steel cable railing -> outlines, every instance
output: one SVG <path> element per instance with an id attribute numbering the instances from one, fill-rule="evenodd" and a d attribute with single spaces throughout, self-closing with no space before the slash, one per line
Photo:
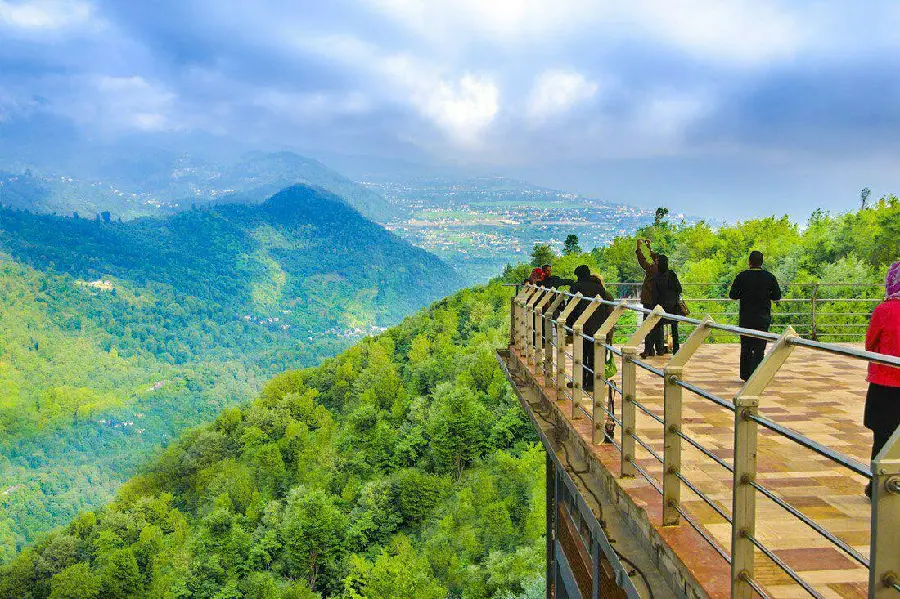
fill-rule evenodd
<path id="1" fill-rule="evenodd" d="M 543 339 L 543 348 L 529 335 L 535 346 L 530 350 L 536 367 L 542 362 L 549 372 L 557 372 L 557 385 L 571 385 L 572 393 L 558 387 L 557 392 L 572 402 L 574 419 L 576 410 L 591 419 L 601 412 L 620 427 L 621 440 L 610 439 L 622 457 L 622 473 L 633 471 L 641 475 L 665 498 L 663 505 L 694 528 L 741 576 L 734 577 L 762 596 L 766 596 L 752 576 L 752 551 L 749 567 L 744 556 L 737 564 L 724 550 L 690 517 L 677 500 L 671 499 L 670 478 L 689 489 L 732 526 L 741 527 L 756 516 L 742 512 L 729 514 L 672 465 L 668 440 L 662 457 L 637 433 L 634 412 L 639 410 L 664 428 L 663 434 L 683 441 L 733 474 L 736 488 L 742 483 L 767 498 L 863 566 L 870 567 L 870 561 L 852 547 L 773 492 L 755 480 L 755 461 L 750 472 L 746 463 L 730 464 L 680 429 L 680 391 L 684 389 L 735 413 L 736 440 L 735 461 L 741 434 L 758 435 L 755 429 L 745 429 L 749 424 L 761 426 L 861 476 L 872 478 L 872 470 L 857 461 L 757 413 L 755 403 L 747 401 L 764 390 L 793 347 L 801 347 L 900 368 L 900 359 L 848 346 L 825 343 L 791 334 L 779 335 L 716 322 L 708 317 L 703 320 L 648 309 L 631 304 L 594 298 L 586 298 L 563 291 L 526 286 L 523 294 L 540 299 L 535 307 L 519 304 L 527 312 L 544 317 L 552 330 L 544 332 L 550 340 Z M 733 403 L 679 377 L 681 369 L 696 349 L 714 332 L 757 338 L 776 343 L 766 360 L 738 395 Z M 664 319 L 691 326 L 702 337 L 688 349 L 677 352 L 663 370 L 635 357 L 635 347 L 656 323 Z M 621 350 L 600 340 L 600 333 L 593 336 L 582 333 L 585 321 L 598 304 L 613 307 L 613 313 L 598 332 L 608 333 L 624 314 L 639 314 L 635 332 Z M 663 379 L 665 387 L 666 414 L 661 417 L 635 399 L 635 367 Z M 589 342 L 588 347 L 622 358 L 622 387 L 606 378 L 603 370 L 586 367 L 581 344 L 575 341 L 579 336 Z M 816 590 L 773 552 L 750 534 L 735 536 L 752 544 L 814 598 L 820 596 Z M 593 378 L 594 389 L 600 383 L 622 399 L 623 416 L 618 418 L 597 399 L 598 392 L 584 393 L 584 376 Z M 634 458 L 634 442 L 664 466 L 662 487 Z M 678 423 L 669 423 L 668 395 L 678 390 Z M 519 322 L 514 303 L 512 327 L 523 334 L 515 337 L 517 346 L 527 344 L 524 333 L 531 332 Z M 563 299 L 562 311 L 553 318 L 539 311 L 550 304 L 549 298 Z M 578 302 L 588 302 L 587 308 L 573 324 L 565 321 Z M 582 405 L 583 399 L 590 399 L 594 414 Z M 572 360 L 572 374 L 566 373 L 566 357 Z M 887 577 L 883 585 L 893 589 L 894 579 Z M 873 552 L 879 550 L 873 529 Z M 873 301 L 867 298 L 849 298 L 855 301 Z M 789 297 L 791 302 L 806 301 Z M 572 335 L 571 353 L 568 334 Z M 741 489 L 742 499 L 746 501 L 746 494 Z M 559 343 L 552 342 L 554 332 Z M 867 313 L 844 313 L 855 316 Z M 788 315 L 805 315 L 799 311 Z"/>

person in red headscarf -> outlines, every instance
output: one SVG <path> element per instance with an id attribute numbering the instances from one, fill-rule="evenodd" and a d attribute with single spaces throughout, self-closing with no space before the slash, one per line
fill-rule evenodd
<path id="1" fill-rule="evenodd" d="M 535 267 L 532 271 L 528 279 L 527 283 L 538 285 L 547 275 L 543 267 Z"/>
<path id="2" fill-rule="evenodd" d="M 872 460 L 877 455 L 900 425 L 900 368 L 879 364 L 869 363 L 867 381 L 869 382 L 864 415 L 864 425 L 873 432 Z M 892 264 L 886 277 L 886 300 L 878 305 L 872 315 L 866 337 L 866 349 L 870 351 L 900 357 L 900 261 Z M 871 481 L 864 491 L 871 498 Z"/>

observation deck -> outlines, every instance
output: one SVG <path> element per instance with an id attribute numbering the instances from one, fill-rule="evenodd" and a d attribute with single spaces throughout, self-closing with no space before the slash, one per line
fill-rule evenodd
<path id="1" fill-rule="evenodd" d="M 548 597 L 865 597 L 900 599 L 900 430 L 871 462 L 872 434 L 862 426 L 868 362 L 900 366 L 900 359 L 864 351 L 860 344 L 833 344 L 802 338 L 790 326 L 782 334 L 754 332 L 704 319 L 669 315 L 621 302 L 587 299 L 556 290 L 524 286 L 512 301 L 510 347 L 498 355 L 548 453 Z M 694 330 L 676 354 L 642 360 L 637 353 L 644 338 L 662 318 L 670 318 Z M 745 384 L 738 377 L 738 344 L 708 342 L 713 333 L 733 337 L 742 333 L 770 341 L 765 360 Z M 585 321 L 603 303 L 613 312 L 593 337 L 582 334 Z M 607 333 L 636 314 L 640 317 L 622 343 L 607 343 Z M 568 328 L 565 320 L 579 302 L 588 302 L 583 315 Z M 618 372 L 607 379 L 602 365 L 611 353 Z M 583 371 L 584 351 L 594 351 L 595 371 Z M 871 502 L 862 492 L 869 479 L 875 488 Z M 585 382 L 592 382 L 598 393 L 585 391 Z"/>

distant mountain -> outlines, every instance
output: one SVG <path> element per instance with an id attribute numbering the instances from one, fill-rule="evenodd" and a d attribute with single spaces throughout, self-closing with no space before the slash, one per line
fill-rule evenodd
<path id="1" fill-rule="evenodd" d="M 88 216 L 107 210 L 116 218 L 165 215 L 200 205 L 238 202 L 259 203 L 282 188 L 299 183 L 321 187 L 338 195 L 368 218 L 385 222 L 396 216 L 396 210 L 375 192 L 357 184 L 319 162 L 291 152 L 250 152 L 235 160 L 208 160 L 200 156 L 148 147 L 122 149 L 117 146 L 98 146 L 84 145 L 66 155 L 42 161 L 30 155 L 0 156 L 0 205 L 41 212 L 78 213 Z"/>
<path id="2" fill-rule="evenodd" d="M 284 369 L 315 364 L 364 336 L 377 332 L 462 285 L 456 273 L 437 258 L 405 242 L 364 217 L 332 193 L 296 184 L 257 204 L 233 204 L 195 208 L 163 218 L 140 218 L 123 222 L 102 218 L 72 218 L 0 208 L 0 494 L 0 561 L 40 532 L 104 501 L 155 447 L 253 393 L 267 376 Z"/>

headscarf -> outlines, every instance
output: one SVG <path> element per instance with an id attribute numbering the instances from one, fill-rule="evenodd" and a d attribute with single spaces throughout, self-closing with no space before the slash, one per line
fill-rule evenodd
<path id="1" fill-rule="evenodd" d="M 885 283 L 886 287 L 886 299 L 900 299 L 900 260 L 892 264 L 887 274 Z"/>

